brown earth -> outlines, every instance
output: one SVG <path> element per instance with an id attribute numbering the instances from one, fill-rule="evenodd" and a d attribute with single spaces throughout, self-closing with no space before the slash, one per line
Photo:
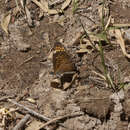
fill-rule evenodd
<path id="1" fill-rule="evenodd" d="M 104 70 L 102 65 L 101 58 L 98 51 L 91 51 L 92 48 L 89 48 L 90 52 L 85 52 L 77 53 L 81 47 L 79 41 L 81 37 L 77 40 L 77 35 L 83 30 L 81 25 L 81 21 L 87 31 L 93 30 L 95 24 L 99 26 L 101 23 L 97 8 L 102 5 L 102 1 L 95 1 L 97 0 L 87 1 L 82 0 L 78 2 L 77 12 L 72 13 L 73 7 L 73 2 L 64 10 L 64 14 L 50 16 L 45 14 L 43 18 L 38 17 L 40 10 L 34 3 L 28 3 L 28 7 L 32 15 L 34 24 L 32 28 L 28 24 L 24 13 L 11 17 L 11 21 L 9 25 L 9 35 L 7 35 L 0 26 L 0 101 L 1 109 L 6 107 L 9 111 L 12 108 L 18 108 L 11 103 L 1 99 L 4 97 L 12 96 L 12 99 L 25 106 L 51 119 L 64 115 L 83 112 L 84 114 L 80 116 L 76 116 L 72 118 L 66 118 L 60 121 L 66 128 L 54 123 L 45 127 L 45 129 L 62 130 L 126 130 L 130 129 L 130 79 L 130 60 L 124 56 L 122 51 L 115 39 L 112 46 L 105 44 L 103 45 L 104 51 L 105 63 L 114 83 L 116 90 L 114 90 L 108 86 L 104 80 Z M 74 60 L 79 71 L 78 76 L 74 83 L 65 90 L 62 88 L 54 88 L 50 85 L 55 76 L 53 73 L 52 60 L 50 57 L 50 52 L 55 41 L 61 41 L 70 53 Z M 109 7 L 110 14 L 114 19 L 114 23 L 125 24 L 130 23 L 130 14 L 128 13 L 130 9 L 130 0 L 116 0 L 106 2 L 106 8 Z M 20 108 L 18 112 L 17 109 L 11 116 L 4 118 L 2 113 L 0 110 L 0 129 L 11 130 L 24 116 L 27 112 Z M 45 121 L 38 119 L 32 115 L 31 118 L 26 124 L 23 129 L 28 130 L 40 130 L 40 125 L 44 125 Z M 0 22 L 4 14 L 16 7 L 16 3 L 12 0 L 5 2 L 0 0 Z M 59 8 L 63 2 L 55 4 L 53 8 Z M 123 89 L 119 89 L 121 83 L 125 86 Z M 127 50 L 130 50 L 130 44 L 126 45 Z M 95 28 L 97 34 L 100 30 L 99 27 L 97 31 Z M 6 121 L 3 126 L 2 120 Z"/>

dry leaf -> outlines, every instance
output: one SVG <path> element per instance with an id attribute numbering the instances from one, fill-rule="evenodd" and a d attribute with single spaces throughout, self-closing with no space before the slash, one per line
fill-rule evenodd
<path id="1" fill-rule="evenodd" d="M 63 89 L 65 90 L 72 86 L 72 85 L 75 81 L 77 78 L 78 74 L 76 73 L 75 73 L 72 78 L 72 80 L 69 84 L 69 82 L 65 82 L 63 85 Z"/>
<path id="2" fill-rule="evenodd" d="M 53 15 L 54 14 L 58 14 L 58 11 L 53 9 L 49 9 L 48 4 L 48 2 L 44 0 L 41 0 L 41 4 L 45 7 L 48 13 L 48 14 Z"/>
<path id="3" fill-rule="evenodd" d="M 38 6 L 46 13 L 48 12 L 48 10 L 45 5 L 44 7 L 43 4 L 42 4 L 36 0 L 32 0 L 32 2 L 33 2 Z"/>
<path id="4" fill-rule="evenodd" d="M 61 11 L 59 11 L 52 9 L 48 9 L 48 14 L 52 15 L 57 14 L 60 12 Z"/>
<path id="5" fill-rule="evenodd" d="M 88 44 L 80 44 L 80 48 L 82 49 L 86 49 L 87 45 Z"/>
<path id="6" fill-rule="evenodd" d="M 4 16 L 1 22 L 1 26 L 4 31 L 8 34 L 8 26 L 10 22 L 11 16 L 10 12 L 9 14 Z"/>
<path id="7" fill-rule="evenodd" d="M 44 13 L 47 13 L 51 15 L 54 14 L 58 14 L 58 11 L 53 9 L 49 9 L 48 7 L 48 3 L 44 0 L 41 0 L 41 2 L 39 2 L 36 0 L 32 0 L 34 3 L 42 9 Z"/>
<path id="8" fill-rule="evenodd" d="M 51 87 L 56 88 L 60 88 L 61 87 L 61 83 L 60 79 L 53 79 L 51 82 Z"/>
<path id="9" fill-rule="evenodd" d="M 92 45 L 88 39 L 84 38 L 83 38 L 80 45 L 80 49 L 77 51 L 75 52 L 79 54 L 82 53 L 90 53 L 94 50 L 92 46 Z M 84 43 L 86 44 L 82 44 L 82 42 Z"/>
<path id="10" fill-rule="evenodd" d="M 42 9 L 40 9 L 39 16 L 40 20 L 44 15 L 44 13 Z"/>
<path id="11" fill-rule="evenodd" d="M 15 115 L 16 117 L 15 112 L 17 109 L 11 108 L 1 108 L 0 111 L 0 125 L 5 126 L 7 125 L 7 121 L 12 121 L 10 120 L 14 119 Z"/>
<path id="12" fill-rule="evenodd" d="M 44 8 L 45 6 L 46 12 L 48 12 L 49 6 L 48 8 L 48 4 L 46 0 L 40 0 L 41 3 Z"/>
<path id="13" fill-rule="evenodd" d="M 19 10 L 16 6 L 15 8 L 13 8 L 12 12 L 12 16 L 16 16 L 18 14 Z"/>
<path id="14" fill-rule="evenodd" d="M 37 102 L 35 100 L 31 98 L 29 98 L 25 99 L 31 103 L 35 104 Z"/>
<path id="15" fill-rule="evenodd" d="M 61 10 L 63 10 L 67 7 L 68 7 L 72 0 L 66 0 L 62 5 Z"/>
<path id="16" fill-rule="evenodd" d="M 82 53 L 89 53 L 89 50 L 87 49 L 81 49 L 75 52 L 79 54 Z"/>
<path id="17" fill-rule="evenodd" d="M 125 47 L 125 43 L 120 30 L 118 29 L 116 29 L 115 32 L 117 40 L 118 44 L 119 43 L 123 53 L 126 57 L 130 58 L 130 54 L 127 53 Z"/>
<path id="18" fill-rule="evenodd" d="M 52 60 L 53 56 L 53 52 L 50 52 L 49 56 L 48 54 L 48 60 Z"/>
<path id="19" fill-rule="evenodd" d="M 63 85 L 63 88 L 64 90 L 69 88 L 71 85 L 71 83 L 67 82 L 66 81 Z"/>
<path id="20" fill-rule="evenodd" d="M 85 44 L 80 44 L 80 50 L 79 50 L 75 52 L 79 54 L 80 53 L 84 53 L 88 52 L 87 45 Z"/>

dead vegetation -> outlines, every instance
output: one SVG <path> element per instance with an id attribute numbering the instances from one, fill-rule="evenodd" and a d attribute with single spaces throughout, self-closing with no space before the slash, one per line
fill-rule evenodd
<path id="1" fill-rule="evenodd" d="M 92 0 L 26 0 L 6 0 L 4 1 L 0 1 L 0 19 L 1 23 L 0 32 L 0 106 L 0 130 L 41 130 L 45 129 L 62 130 L 88 130 L 92 129 L 97 130 L 130 130 L 130 74 L 130 44 L 130 13 L 125 13 L 130 10 L 130 0 L 98 0 L 100 1 Z M 59 51 L 66 51 L 67 55 L 69 60 L 70 56 L 75 65 L 77 70 L 73 72 L 67 72 L 60 74 L 55 74 L 53 68 L 54 61 L 53 58 L 55 52 L 54 47 L 54 42 L 61 42 L 64 47 Z M 67 58 L 63 60 L 60 56 L 61 60 L 61 64 L 67 62 Z M 71 81 L 66 79 L 71 77 Z M 62 65 L 61 69 L 66 67 Z"/>

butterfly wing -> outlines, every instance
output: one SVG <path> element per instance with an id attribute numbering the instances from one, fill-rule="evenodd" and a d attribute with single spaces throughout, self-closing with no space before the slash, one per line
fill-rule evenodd
<path id="1" fill-rule="evenodd" d="M 55 49 L 55 53 L 53 55 L 53 63 L 54 73 L 57 74 L 62 74 L 60 73 L 75 71 L 76 69 L 76 68 L 73 62 L 72 61 L 71 57 L 67 52 L 62 44 L 58 43 L 57 46 L 55 45 L 54 51 Z"/>

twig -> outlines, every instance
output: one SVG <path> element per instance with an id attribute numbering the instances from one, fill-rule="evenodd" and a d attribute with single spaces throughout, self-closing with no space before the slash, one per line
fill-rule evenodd
<path id="1" fill-rule="evenodd" d="M 21 104 L 17 103 L 17 102 L 10 99 L 8 99 L 8 101 L 14 104 L 19 107 L 23 108 L 24 110 L 28 111 L 29 114 L 38 118 L 39 119 L 46 121 L 50 121 L 52 119 L 45 117 L 45 116 L 38 113 L 29 108 L 26 107 Z M 60 123 L 57 124 L 61 126 L 65 128 L 67 128 L 65 126 Z"/>
<path id="2" fill-rule="evenodd" d="M 85 33 L 86 37 L 89 41 L 94 49 L 97 50 L 89 36 L 82 22 L 81 23 L 81 19 L 79 19 L 79 21 Z"/>
<path id="3" fill-rule="evenodd" d="M 70 114 L 63 116 L 55 118 L 40 126 L 39 130 L 44 128 L 46 126 L 53 123 L 58 121 L 62 119 L 75 117 L 76 116 L 80 116 L 84 114 L 85 113 L 72 113 L 74 114 Z"/>
<path id="4" fill-rule="evenodd" d="M 34 58 L 34 56 L 32 56 L 28 58 L 22 63 L 17 67 L 19 67 L 28 62 Z"/>
<path id="5" fill-rule="evenodd" d="M 77 33 L 74 39 L 73 39 L 71 44 L 74 45 L 76 45 L 80 43 L 80 40 L 85 33 L 84 29 L 83 31 L 82 29 L 81 31 Z"/>
<path id="6" fill-rule="evenodd" d="M 23 128 L 30 118 L 31 117 L 28 113 L 24 118 L 20 120 L 20 122 L 12 129 L 15 130 L 19 130 Z"/>
<path id="7" fill-rule="evenodd" d="M 17 102 L 10 99 L 8 99 L 8 101 L 18 106 L 19 107 L 23 108 L 24 110 L 29 111 L 27 112 L 33 116 L 37 117 L 45 121 L 49 121 L 50 119 L 36 112 L 29 108 L 28 108 L 21 104 L 17 103 Z"/>
<path id="8" fill-rule="evenodd" d="M 92 72 L 100 77 L 105 80 L 106 79 L 104 75 L 101 74 L 96 72 L 97 71 L 92 71 Z"/>
<path id="9" fill-rule="evenodd" d="M 16 96 L 14 95 L 12 96 L 5 96 L 1 98 L 0 97 L 0 102 L 6 101 L 6 100 L 10 98 L 14 98 Z"/>
<path id="10" fill-rule="evenodd" d="M 101 84 L 104 86 L 106 86 L 106 84 L 101 81 L 102 80 L 96 77 L 91 77 L 90 75 L 89 79 Z"/>
<path id="11" fill-rule="evenodd" d="M 80 15 L 86 18 L 90 21 L 95 25 L 96 25 L 96 22 L 87 16 L 81 13 L 80 14 Z M 77 12 L 78 10 L 75 12 L 78 13 L 80 12 Z"/>

